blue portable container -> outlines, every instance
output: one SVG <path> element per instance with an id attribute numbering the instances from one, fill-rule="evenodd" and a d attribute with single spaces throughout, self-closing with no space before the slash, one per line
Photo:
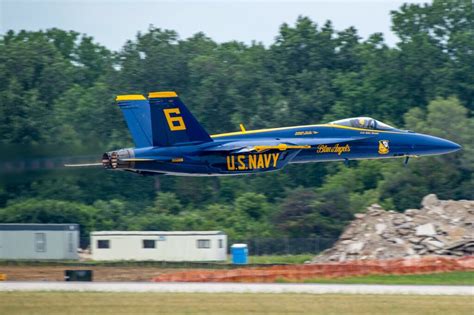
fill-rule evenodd
<path id="1" fill-rule="evenodd" d="M 232 259 L 232 263 L 235 264 L 247 264 L 248 262 L 248 249 L 247 244 L 233 244 L 231 247 Z"/>

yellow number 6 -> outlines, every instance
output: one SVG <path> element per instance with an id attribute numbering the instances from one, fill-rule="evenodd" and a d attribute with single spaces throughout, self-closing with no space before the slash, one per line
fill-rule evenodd
<path id="1" fill-rule="evenodd" d="M 180 112 L 179 108 L 172 108 L 168 109 L 163 109 L 168 125 L 171 131 L 187 130 L 183 119 L 181 116 L 173 116 L 172 118 L 171 114 L 181 115 L 180 114 Z"/>

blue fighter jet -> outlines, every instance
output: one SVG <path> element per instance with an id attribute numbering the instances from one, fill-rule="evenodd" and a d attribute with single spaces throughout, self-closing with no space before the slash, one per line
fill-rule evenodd
<path id="1" fill-rule="evenodd" d="M 136 147 L 116 150 L 104 153 L 100 164 L 106 169 L 128 171 L 143 175 L 217 176 L 230 175 L 242 175 L 274 171 L 281 169 L 291 163 L 300 163 L 370 159 L 405 158 L 405 165 L 410 157 L 444 154 L 459 150 L 461 146 L 451 141 L 432 136 L 395 128 L 384 123 L 368 117 L 351 118 L 334 121 L 326 124 L 297 126 L 255 130 L 247 130 L 241 124 L 240 131 L 213 135 L 209 135 L 187 108 L 175 92 L 151 92 L 146 99 L 143 95 L 118 95 L 116 101 L 123 113 Z M 76 166 L 95 165 L 85 164 Z"/>

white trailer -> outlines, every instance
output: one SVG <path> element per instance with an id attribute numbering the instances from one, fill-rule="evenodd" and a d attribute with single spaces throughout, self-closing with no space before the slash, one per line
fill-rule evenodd
<path id="1" fill-rule="evenodd" d="M 0 224 L 0 259 L 7 259 L 44 260 L 75 260 L 80 259 L 77 252 L 79 245 L 79 224 L 14 224 Z"/>
<path id="2" fill-rule="evenodd" d="M 159 261 L 225 261 L 227 258 L 227 235 L 220 231 L 109 231 L 91 232 L 91 247 L 93 260 L 129 260 L 144 261 L 148 260 Z"/>

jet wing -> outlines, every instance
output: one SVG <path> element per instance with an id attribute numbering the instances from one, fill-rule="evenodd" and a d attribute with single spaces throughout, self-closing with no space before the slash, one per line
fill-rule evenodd
<path id="1" fill-rule="evenodd" d="M 370 138 L 374 135 L 368 135 L 368 136 L 345 138 L 296 138 L 274 139 L 266 139 L 241 141 L 235 141 L 211 147 L 204 150 L 207 152 L 222 152 L 239 153 L 264 152 L 270 150 L 277 150 L 281 151 L 292 150 L 299 150 L 310 149 L 316 146 L 324 144 L 333 144 L 351 142 Z"/>

